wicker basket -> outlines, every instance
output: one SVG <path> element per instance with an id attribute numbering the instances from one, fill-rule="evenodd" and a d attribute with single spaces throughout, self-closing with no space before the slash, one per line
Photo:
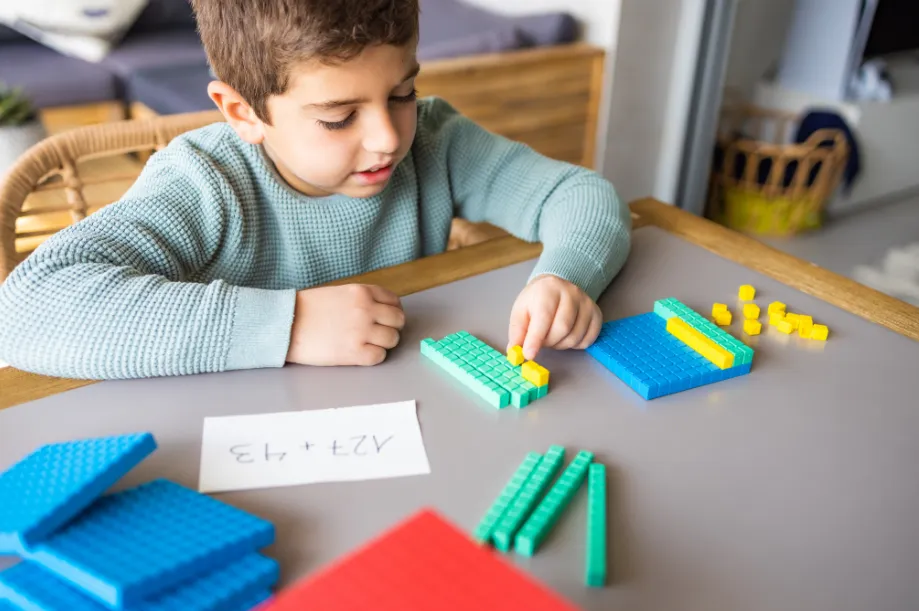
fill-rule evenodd
<path id="1" fill-rule="evenodd" d="M 747 233 L 776 236 L 787 236 L 822 226 L 824 208 L 839 185 L 850 154 L 848 141 L 842 130 L 824 129 L 816 131 L 803 143 L 791 143 L 792 132 L 800 121 L 798 115 L 764 110 L 746 104 L 726 109 L 717 139 L 718 153 L 709 191 L 708 216 L 729 227 Z"/>

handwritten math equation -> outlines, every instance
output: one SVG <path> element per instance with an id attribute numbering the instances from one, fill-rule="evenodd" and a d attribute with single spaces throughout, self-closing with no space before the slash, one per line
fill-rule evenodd
<path id="1" fill-rule="evenodd" d="M 254 443 L 238 444 L 228 447 L 229 454 L 239 464 L 249 464 L 269 462 L 279 462 L 299 457 L 305 458 L 318 455 L 325 457 L 372 457 L 380 455 L 393 446 L 394 435 L 363 434 L 325 441 L 316 441 L 304 440 L 295 445 L 291 444 L 285 445 L 277 443 Z"/>

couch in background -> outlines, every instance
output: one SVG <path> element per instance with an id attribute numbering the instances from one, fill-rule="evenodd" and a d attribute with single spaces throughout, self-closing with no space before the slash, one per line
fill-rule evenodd
<path id="1" fill-rule="evenodd" d="M 198 37 L 188 0 L 150 0 L 149 4 L 119 45 L 98 64 L 66 56 L 45 47 L 8 28 L 0 26 L 0 81 L 23 88 L 47 116 L 83 116 L 75 123 L 93 123 L 104 117 L 122 118 L 132 105 L 161 115 L 202 110 L 213 107 L 205 92 L 210 76 L 205 54 Z M 421 35 L 418 57 L 423 61 L 469 56 L 572 42 L 577 36 L 576 22 L 564 12 L 513 18 L 496 14 L 453 0 L 422 0 Z"/>

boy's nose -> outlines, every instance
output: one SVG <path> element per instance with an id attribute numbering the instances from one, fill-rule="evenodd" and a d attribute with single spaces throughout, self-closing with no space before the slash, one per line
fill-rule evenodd
<path id="1" fill-rule="evenodd" d="M 400 140 L 399 135 L 391 118 L 388 113 L 380 113 L 377 118 L 369 127 L 364 139 L 364 147 L 367 151 L 387 155 L 391 155 L 397 152 Z"/>

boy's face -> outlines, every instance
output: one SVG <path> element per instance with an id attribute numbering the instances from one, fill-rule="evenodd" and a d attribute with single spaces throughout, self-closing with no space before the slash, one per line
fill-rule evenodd
<path id="1" fill-rule="evenodd" d="M 415 75 L 418 71 L 414 43 L 401 47 L 387 45 L 367 48 L 362 54 L 345 63 L 326 65 L 313 60 L 292 69 L 288 92 L 267 100 L 271 125 L 261 124 L 262 144 L 282 176 L 291 186 L 307 195 L 319 197 L 337 193 L 352 197 L 369 197 L 382 192 L 397 165 L 405 156 L 413 143 L 416 127 Z"/>

